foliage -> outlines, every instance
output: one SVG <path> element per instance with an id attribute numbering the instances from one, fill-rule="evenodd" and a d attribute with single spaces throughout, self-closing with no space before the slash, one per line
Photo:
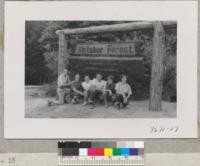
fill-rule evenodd
<path id="1" fill-rule="evenodd" d="M 46 69 L 44 68 L 45 64 L 44 58 L 42 54 L 45 51 L 38 41 L 39 37 L 40 39 L 42 29 L 44 29 L 44 24 L 36 24 L 33 22 L 26 22 L 26 27 L 25 36 L 26 34 L 25 40 L 26 44 L 25 49 L 25 71 L 26 77 L 25 83 L 28 84 L 40 84 L 43 82 L 44 74 Z"/>

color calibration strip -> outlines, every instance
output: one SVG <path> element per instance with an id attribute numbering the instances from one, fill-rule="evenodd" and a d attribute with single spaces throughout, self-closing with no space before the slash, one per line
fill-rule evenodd
<path id="1" fill-rule="evenodd" d="M 120 141 L 116 142 L 58 142 L 58 165 L 144 165 L 144 142 L 140 141 Z"/>

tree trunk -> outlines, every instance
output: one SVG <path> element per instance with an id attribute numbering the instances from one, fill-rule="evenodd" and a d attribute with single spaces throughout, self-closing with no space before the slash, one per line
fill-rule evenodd
<path id="1" fill-rule="evenodd" d="M 63 71 L 65 67 L 65 59 L 67 48 L 67 42 L 65 36 L 65 34 L 63 33 L 59 33 L 59 46 L 58 61 L 58 75 L 60 75 Z"/>
<path id="2" fill-rule="evenodd" d="M 149 111 L 161 111 L 162 109 L 162 98 L 163 80 L 163 61 L 165 54 L 165 34 L 162 22 L 158 21 L 154 23 L 154 29 L 153 46 L 152 65 L 151 74 L 150 93 Z"/>

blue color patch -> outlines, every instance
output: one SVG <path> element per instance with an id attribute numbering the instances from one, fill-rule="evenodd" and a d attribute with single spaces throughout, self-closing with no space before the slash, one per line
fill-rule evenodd
<path id="1" fill-rule="evenodd" d="M 129 156 L 130 154 L 130 149 L 128 148 L 122 148 L 121 151 L 121 155 L 124 156 Z"/>

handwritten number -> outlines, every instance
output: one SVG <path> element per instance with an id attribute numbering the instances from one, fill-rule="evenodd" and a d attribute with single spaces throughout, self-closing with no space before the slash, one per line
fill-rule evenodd
<path id="1" fill-rule="evenodd" d="M 177 133 L 179 129 L 179 127 L 177 126 L 168 127 L 160 126 L 151 126 L 150 129 L 150 133 L 163 133 L 172 132 Z"/>

